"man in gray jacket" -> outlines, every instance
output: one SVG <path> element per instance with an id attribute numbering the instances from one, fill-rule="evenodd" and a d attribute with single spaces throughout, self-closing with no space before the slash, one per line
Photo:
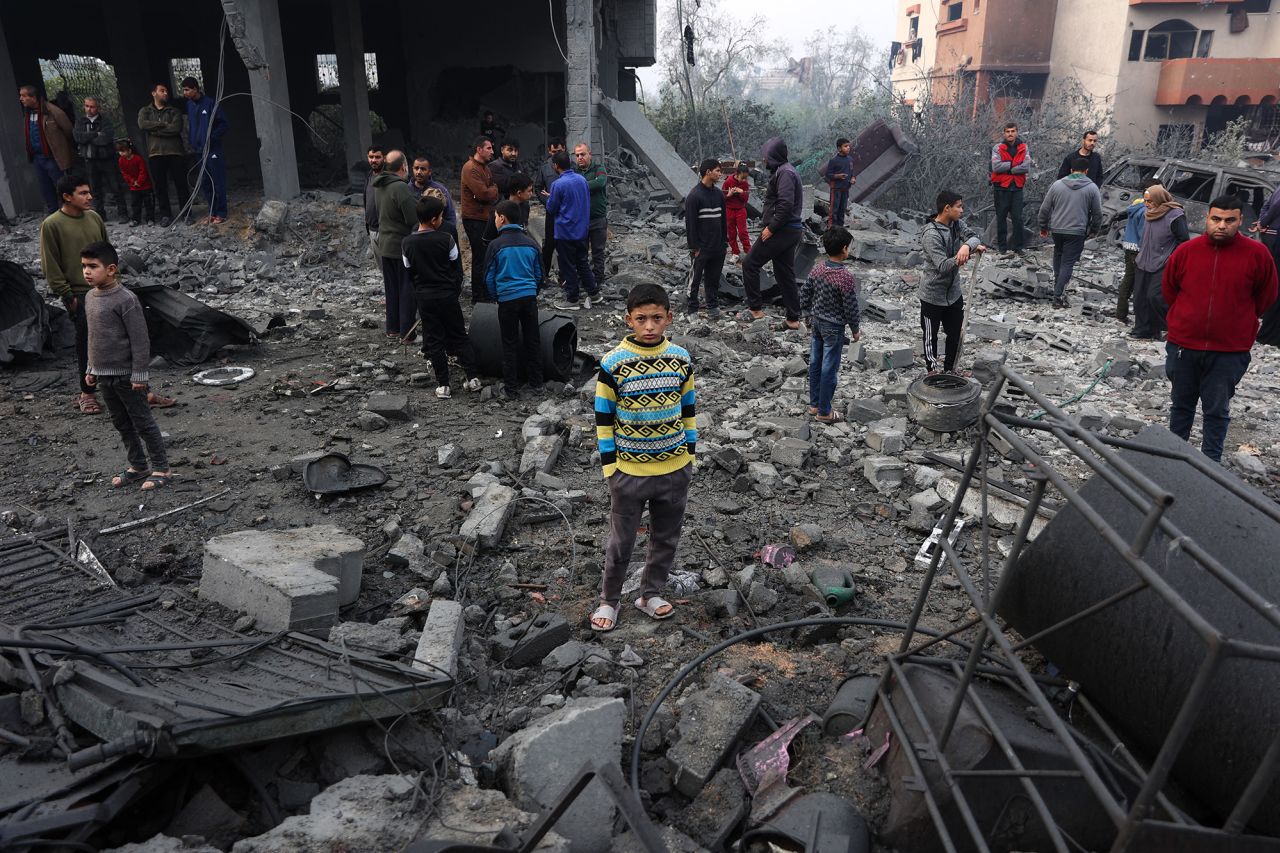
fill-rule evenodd
<path id="1" fill-rule="evenodd" d="M 108 191 L 115 197 L 121 221 L 129 221 L 129 216 L 115 149 L 114 127 L 109 117 L 101 112 L 99 98 L 89 95 L 83 102 L 84 113 L 76 120 L 73 130 L 73 138 L 76 143 L 79 155 L 85 162 L 91 188 L 94 194 L 96 211 L 105 223 Z"/>
<path id="2" fill-rule="evenodd" d="M 1071 173 L 1053 184 L 1043 200 L 1038 217 L 1040 236 L 1046 237 L 1052 234 L 1054 243 L 1053 266 L 1055 285 L 1054 307 L 1068 307 L 1065 288 L 1082 253 L 1087 236 L 1100 230 L 1102 222 L 1101 193 L 1087 174 L 1090 165 L 1087 159 L 1079 157 L 1073 161 Z"/>
<path id="3" fill-rule="evenodd" d="M 926 261 L 926 269 L 918 291 L 921 304 L 920 320 L 923 343 L 922 349 L 928 372 L 932 374 L 938 371 L 937 345 L 940 325 L 946 334 L 946 348 L 942 366 L 945 372 L 954 374 L 960 346 L 964 312 L 963 295 L 958 281 L 960 268 L 969 262 L 975 252 L 980 253 L 986 250 L 972 230 L 963 222 L 964 209 L 962 196 L 952 191 L 942 191 L 936 199 L 937 216 L 922 230 L 922 248 Z"/>

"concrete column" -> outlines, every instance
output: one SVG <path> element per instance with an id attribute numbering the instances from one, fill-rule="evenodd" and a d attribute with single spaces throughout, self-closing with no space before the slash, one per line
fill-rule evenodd
<path id="1" fill-rule="evenodd" d="M 343 123 L 346 165 L 349 169 L 354 163 L 363 161 L 371 140 L 368 87 L 366 77 L 360 0 L 331 0 L 331 6 Z"/>
<path id="2" fill-rule="evenodd" d="M 254 121 L 259 144 L 259 156 L 263 181 L 264 199 L 290 200 L 299 194 L 300 188 L 291 114 L 285 110 L 290 104 L 278 0 L 222 0 L 231 34 L 248 73 L 253 104 Z"/>
<path id="3" fill-rule="evenodd" d="M 405 67 L 405 85 L 410 106 L 406 145 L 411 149 L 421 149 L 431 138 L 431 125 L 436 109 L 433 92 L 439 66 L 438 61 L 433 59 L 432 51 L 424 46 L 434 44 L 440 37 L 439 24 L 434 16 L 423 14 L 423 7 L 419 0 L 399 0 L 399 32 L 402 42 Z"/>
<path id="4" fill-rule="evenodd" d="M 14 71 L 13 60 L 4 33 L 0 31 L 0 97 L 9 98 L 10 107 L 0 110 L 0 204 L 7 215 L 28 211 L 44 211 L 44 205 L 35 175 L 27 160 L 24 141 L 25 128 L 23 111 L 16 106 L 17 87 L 28 82 L 38 82 L 38 76 L 19 82 Z"/>
<path id="5" fill-rule="evenodd" d="M 122 3 L 112 7 L 110 13 L 104 16 L 109 55 L 105 58 L 115 69 L 125 127 L 117 129 L 117 136 L 129 135 L 136 146 L 142 146 L 143 138 L 136 125 L 138 108 L 150 102 L 150 91 L 157 81 L 151 79 L 151 65 L 144 36 L 143 21 L 139 4 Z M 145 152 L 145 147 L 138 147 L 139 151 Z"/>
<path id="6" fill-rule="evenodd" d="M 598 104 L 599 99 L 594 0 L 565 0 L 566 32 L 565 45 L 568 56 L 566 72 L 566 117 L 567 143 L 570 147 L 586 139 L 594 151 L 603 151 Z"/>

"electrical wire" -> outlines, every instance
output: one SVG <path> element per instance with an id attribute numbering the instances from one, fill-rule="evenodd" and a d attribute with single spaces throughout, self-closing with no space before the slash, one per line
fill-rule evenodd
<path id="1" fill-rule="evenodd" d="M 556 26 L 554 11 L 554 0 L 548 0 L 548 9 L 550 21 L 550 26 L 557 49 L 566 64 L 566 72 L 570 61 L 560 43 Z"/>

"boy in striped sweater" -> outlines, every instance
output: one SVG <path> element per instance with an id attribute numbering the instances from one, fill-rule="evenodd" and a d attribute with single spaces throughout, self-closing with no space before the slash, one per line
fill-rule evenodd
<path id="1" fill-rule="evenodd" d="M 610 631 L 616 626 L 622 587 L 635 542 L 636 531 L 646 504 L 650 515 L 650 541 L 636 607 L 653 619 L 666 619 L 674 612 L 671 604 L 660 596 L 672 565 L 681 534 L 696 446 L 694 371 L 689 352 L 667 340 L 664 333 L 673 321 L 668 293 L 659 285 L 641 284 L 628 293 L 626 322 L 633 332 L 601 360 L 594 403 L 598 446 L 611 497 L 611 530 L 606 549 L 600 606 L 592 613 L 591 626 L 594 631 Z"/>

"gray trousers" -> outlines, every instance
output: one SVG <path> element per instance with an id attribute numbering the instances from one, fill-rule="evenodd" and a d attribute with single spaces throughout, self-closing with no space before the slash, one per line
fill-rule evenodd
<path id="1" fill-rule="evenodd" d="M 617 471 L 607 479 L 611 497 L 611 530 L 606 547 L 601 599 L 616 608 L 620 599 L 643 511 L 647 505 L 650 512 L 649 543 L 641 583 L 640 596 L 647 599 L 659 594 L 666 585 L 680 539 L 692 472 L 692 463 L 669 474 L 650 476 L 636 476 Z"/>
<path id="2" fill-rule="evenodd" d="M 120 435 L 126 449 L 130 467 L 137 471 L 156 471 L 165 472 L 169 470 L 162 434 L 152 415 L 147 400 L 147 391 L 134 391 L 129 376 L 96 376 L 96 387 L 101 393 L 113 425 Z M 151 466 L 147 467 L 149 453 Z"/>
<path id="3" fill-rule="evenodd" d="M 588 234 L 592 268 L 597 284 L 603 283 L 606 277 L 607 244 L 608 224 L 607 216 L 590 220 Z"/>

